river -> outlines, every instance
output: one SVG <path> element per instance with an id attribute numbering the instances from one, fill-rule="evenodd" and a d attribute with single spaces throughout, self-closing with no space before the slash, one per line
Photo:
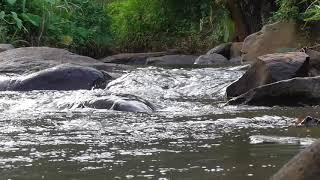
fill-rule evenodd
<path id="1" fill-rule="evenodd" d="M 179 68 L 141 67 L 111 82 L 105 90 L 6 92 L 0 92 L 0 179 L 57 179 L 61 180 L 88 179 L 217 179 L 229 180 L 267 179 L 299 151 L 312 143 L 315 139 L 320 137 L 320 130 L 316 129 L 298 128 L 292 126 L 297 118 L 308 115 L 319 116 L 319 107 L 277 107 L 225 106 L 224 95 L 226 87 L 245 72 L 239 67 L 201 68 L 197 69 Z M 115 96 L 121 94 L 129 94 L 138 96 L 150 102 L 156 107 L 157 111 L 151 114 L 119 112 L 108 110 L 101 110 L 86 108 L 78 108 L 82 101 L 105 96 Z"/>

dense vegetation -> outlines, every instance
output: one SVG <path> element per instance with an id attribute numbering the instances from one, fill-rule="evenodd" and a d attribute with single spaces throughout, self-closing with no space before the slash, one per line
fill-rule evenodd
<path id="1" fill-rule="evenodd" d="M 118 51 L 136 51 L 159 50 L 171 48 L 177 48 L 191 52 L 196 52 L 200 50 L 207 49 L 220 42 L 232 40 L 235 28 L 229 12 L 224 0 L 108 0 L 0 0 L 0 42 L 7 42 L 12 43 L 18 46 L 37 46 L 44 45 L 58 47 L 65 47 L 77 52 L 94 56 L 98 54 L 102 55 L 110 49 Z M 274 13 L 273 19 L 288 19 L 292 18 L 304 21 L 320 21 L 320 0 L 277 0 L 279 10 Z"/>
<path id="2" fill-rule="evenodd" d="M 274 19 L 280 19 L 285 20 L 292 19 L 309 22 L 310 21 L 320 21 L 320 0 L 277 0 L 277 5 L 278 3 L 279 8 L 277 12 L 275 12 Z"/>

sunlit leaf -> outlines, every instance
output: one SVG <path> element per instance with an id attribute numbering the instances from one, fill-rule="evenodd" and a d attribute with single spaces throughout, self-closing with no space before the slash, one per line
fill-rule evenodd
<path id="1" fill-rule="evenodd" d="M 15 21 L 15 23 L 19 29 L 22 29 L 23 25 L 22 21 L 15 12 L 11 12 L 12 16 Z"/>
<path id="2" fill-rule="evenodd" d="M 21 14 L 23 19 L 28 22 L 29 22 L 33 25 L 37 27 L 40 27 L 40 25 L 42 18 L 39 16 L 34 14 L 28 13 L 24 13 L 22 14 Z"/>
<path id="3" fill-rule="evenodd" d="M 4 19 L 5 15 L 5 13 L 6 12 L 2 11 L 0 13 L 0 19 Z"/>
<path id="4" fill-rule="evenodd" d="M 68 46 L 72 44 L 73 42 L 73 38 L 72 37 L 68 35 L 65 35 L 61 37 L 62 42 L 60 42 L 64 45 Z"/>
<path id="5" fill-rule="evenodd" d="M 16 0 L 6 0 L 8 4 L 9 3 L 10 5 L 14 5 L 16 2 Z"/>

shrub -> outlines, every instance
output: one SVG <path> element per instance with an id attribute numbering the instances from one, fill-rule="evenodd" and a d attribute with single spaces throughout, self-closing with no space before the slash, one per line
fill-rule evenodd
<path id="1" fill-rule="evenodd" d="M 4 0 L 0 5 L 1 9 L 0 16 L 1 21 L 0 26 L 0 31 L 2 35 L 1 41 L 13 42 L 19 45 L 28 45 L 33 46 L 46 45 L 58 47 L 66 47 L 76 51 L 84 47 L 91 49 L 100 48 L 109 46 L 111 41 L 110 20 L 105 11 L 104 7 L 94 1 L 84 0 Z"/>
<path id="2" fill-rule="evenodd" d="M 278 11 L 275 13 L 273 19 L 276 20 L 287 20 L 292 19 L 300 21 L 304 21 L 308 22 L 313 21 L 319 21 L 320 19 L 320 0 L 277 0 L 277 3 L 279 7 Z"/>
<path id="3" fill-rule="evenodd" d="M 108 7 L 108 11 L 112 19 L 112 31 L 116 41 L 117 47 L 122 51 L 133 51 L 160 50 L 170 48 L 176 48 L 183 49 L 189 52 L 198 52 L 204 49 L 207 49 L 217 43 L 223 41 L 229 41 L 232 37 L 234 30 L 234 26 L 226 9 L 220 4 L 214 2 L 216 1 L 208 0 L 191 1 L 189 0 L 124 0 L 111 3 Z"/>

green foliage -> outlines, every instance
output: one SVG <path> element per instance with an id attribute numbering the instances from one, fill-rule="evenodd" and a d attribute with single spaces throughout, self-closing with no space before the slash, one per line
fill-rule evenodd
<path id="1" fill-rule="evenodd" d="M 305 15 L 304 20 L 307 21 L 320 21 L 320 0 L 316 0 L 312 2 L 307 9 L 304 14 Z"/>
<path id="2" fill-rule="evenodd" d="M 48 45 L 62 47 L 66 47 L 77 50 L 78 48 L 83 47 L 93 48 L 109 46 L 111 41 L 110 20 L 103 6 L 95 1 L 85 0 L 4 0 L 0 4 L 0 41 L 15 42 L 21 45 L 22 39 L 25 45 Z"/>
<path id="3" fill-rule="evenodd" d="M 221 5 L 211 0 L 200 0 L 196 1 L 184 0 L 122 0 L 111 3 L 108 7 L 108 11 L 112 19 L 112 30 L 118 47 L 123 51 L 134 50 L 132 51 L 154 50 L 170 48 L 177 48 L 184 49 L 189 52 L 199 51 L 207 48 L 218 42 L 231 40 L 234 30 L 234 25 L 226 9 Z"/>
<path id="4" fill-rule="evenodd" d="M 189 52 L 198 52 L 207 49 L 220 42 L 232 40 L 235 28 L 228 11 L 220 1 L 214 0 L 199 0 L 195 1 L 191 0 L 0 0 L 0 42 L 8 42 L 13 43 L 18 46 L 42 46 L 66 47 L 77 52 L 85 51 L 83 54 L 95 56 L 95 53 L 89 54 L 95 50 L 98 55 L 102 53 L 112 45 L 112 48 L 118 51 L 138 51 L 161 50 L 172 48 L 182 49 Z"/>
<path id="5" fill-rule="evenodd" d="M 278 11 L 275 14 L 273 18 L 275 20 L 288 20 L 292 19 L 297 20 L 310 22 L 308 21 L 319 21 L 320 19 L 320 0 L 277 0 L 277 3 L 279 7 Z"/>

